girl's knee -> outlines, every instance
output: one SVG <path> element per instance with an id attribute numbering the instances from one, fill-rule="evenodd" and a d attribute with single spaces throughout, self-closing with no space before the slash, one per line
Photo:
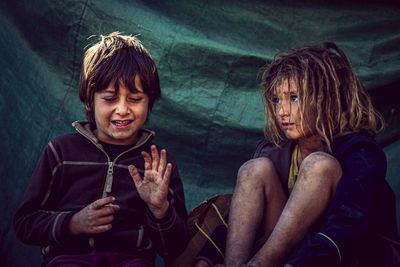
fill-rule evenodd
<path id="1" fill-rule="evenodd" d="M 256 158 L 248 161 L 243 164 L 239 169 L 238 174 L 237 183 L 259 183 L 268 179 L 272 177 L 277 177 L 274 165 L 270 159 L 266 158 Z"/>
<path id="2" fill-rule="evenodd" d="M 302 173 L 304 177 L 314 177 L 317 179 L 327 179 L 335 183 L 339 181 L 342 174 L 342 169 L 340 163 L 331 155 L 327 153 L 323 152 L 314 152 L 307 156 L 303 161 L 300 168 L 299 175 Z"/>

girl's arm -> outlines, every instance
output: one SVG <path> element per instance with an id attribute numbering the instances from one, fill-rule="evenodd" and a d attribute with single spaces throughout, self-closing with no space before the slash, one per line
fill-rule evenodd
<path id="1" fill-rule="evenodd" d="M 371 246 L 372 237 L 380 231 L 392 232 L 395 227 L 394 221 L 394 196 L 385 180 L 386 170 L 386 159 L 382 150 L 374 144 L 368 143 L 361 143 L 350 146 L 344 153 L 336 155 L 343 169 L 343 174 L 332 202 L 318 229 L 303 240 L 299 248 L 289 262 L 294 266 L 303 266 L 302 264 L 309 266 L 339 266 L 347 263 L 360 253 L 366 254 L 366 247 Z"/>

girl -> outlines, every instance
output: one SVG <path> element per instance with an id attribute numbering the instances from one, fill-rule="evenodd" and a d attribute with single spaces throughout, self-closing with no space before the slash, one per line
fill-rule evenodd
<path id="1" fill-rule="evenodd" d="M 266 112 L 266 139 L 259 144 L 254 157 L 240 168 L 230 210 L 225 262 L 226 266 L 355 266 L 384 266 L 382 261 L 384 253 L 379 236 L 395 236 L 396 228 L 393 193 L 385 180 L 386 160 L 384 153 L 373 138 L 383 127 L 383 119 L 374 109 L 368 96 L 354 72 L 346 55 L 334 43 L 326 43 L 323 47 L 309 46 L 279 54 L 265 69 L 262 77 Z"/>

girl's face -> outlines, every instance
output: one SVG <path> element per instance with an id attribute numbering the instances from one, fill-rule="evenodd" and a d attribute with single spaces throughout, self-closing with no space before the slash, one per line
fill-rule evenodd
<path id="1" fill-rule="evenodd" d="M 291 140 L 297 140 L 307 135 L 301 131 L 300 118 L 298 89 L 296 83 L 292 80 L 285 79 L 276 89 L 276 91 L 272 99 L 273 104 L 275 108 L 275 113 L 280 126 L 286 137 Z"/>

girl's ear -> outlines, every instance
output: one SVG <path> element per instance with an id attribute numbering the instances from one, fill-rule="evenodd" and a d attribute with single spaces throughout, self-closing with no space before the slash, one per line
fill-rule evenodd
<path id="1" fill-rule="evenodd" d="M 85 104 L 85 110 L 90 112 L 91 110 L 92 112 L 92 108 L 87 104 Z"/>

